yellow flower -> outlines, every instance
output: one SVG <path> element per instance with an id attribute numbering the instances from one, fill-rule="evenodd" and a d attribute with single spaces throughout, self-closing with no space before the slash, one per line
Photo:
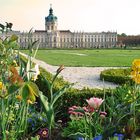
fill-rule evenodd
<path id="1" fill-rule="evenodd" d="M 140 59 L 135 59 L 132 64 L 132 69 L 131 76 L 133 81 L 135 81 L 135 83 L 140 84 Z"/>
<path id="2" fill-rule="evenodd" d="M 132 70 L 135 71 L 140 71 L 140 59 L 135 59 L 132 63 Z"/>
<path id="3" fill-rule="evenodd" d="M 0 89 L 2 89 L 3 85 L 2 81 L 1 83 L 0 81 Z"/>
<path id="4" fill-rule="evenodd" d="M 13 64 L 14 66 L 18 66 L 17 62 L 14 60 L 13 59 Z"/>
<path id="5" fill-rule="evenodd" d="M 28 104 L 33 104 L 33 103 L 29 98 L 27 101 Z"/>

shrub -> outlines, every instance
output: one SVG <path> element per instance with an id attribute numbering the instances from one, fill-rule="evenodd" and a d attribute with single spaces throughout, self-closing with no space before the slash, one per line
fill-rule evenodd
<path id="1" fill-rule="evenodd" d="M 125 68 L 127 69 L 110 69 L 102 71 L 100 75 L 100 79 L 103 80 L 116 83 L 117 84 L 123 84 L 131 81 L 129 74 L 130 76 L 130 68 Z"/>

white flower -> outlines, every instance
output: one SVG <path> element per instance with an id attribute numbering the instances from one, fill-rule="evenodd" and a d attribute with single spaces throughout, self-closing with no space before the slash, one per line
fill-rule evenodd
<path id="1" fill-rule="evenodd" d="M 32 78 L 35 82 L 36 81 L 38 76 L 40 73 L 38 64 L 34 65 L 36 66 L 30 71 L 34 72 L 32 74 Z"/>

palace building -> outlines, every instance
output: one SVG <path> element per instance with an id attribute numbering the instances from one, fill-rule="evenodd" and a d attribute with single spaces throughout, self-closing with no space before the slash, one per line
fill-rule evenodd
<path id="1" fill-rule="evenodd" d="M 46 18 L 45 16 L 45 30 L 35 30 L 32 34 L 31 39 L 32 37 L 32 41 L 34 41 L 38 40 L 39 42 L 40 48 L 111 48 L 116 46 L 117 44 L 117 32 L 72 32 L 69 30 L 58 30 L 57 25 L 58 27 L 58 18 L 54 15 L 52 7 L 51 6 L 49 10 L 49 14 Z M 9 34 L 14 33 L 19 36 L 18 42 L 23 48 L 27 48 L 28 46 L 28 33 L 22 32 L 24 33 L 22 33 L 18 31 L 13 31 L 8 33 Z M 5 36 L 4 34 L 2 35 L 0 35 L 1 36 Z"/>

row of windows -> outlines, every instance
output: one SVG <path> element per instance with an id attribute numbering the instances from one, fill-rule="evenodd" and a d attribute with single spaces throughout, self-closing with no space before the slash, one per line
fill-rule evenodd
<path id="1" fill-rule="evenodd" d="M 117 41 L 117 38 L 84 38 L 86 39 L 80 38 L 60 38 L 60 42 L 102 42 L 113 41 L 111 42 L 116 41 Z M 43 42 L 50 41 L 51 42 L 52 41 L 56 42 L 57 40 L 57 38 L 53 37 L 55 38 L 40 38 L 36 39 L 38 38 L 33 38 L 32 41 L 40 40 L 39 41 L 39 42 Z M 23 42 L 28 42 L 28 38 L 22 38 L 24 39 L 20 38 L 20 42 L 25 41 Z"/>
<path id="2" fill-rule="evenodd" d="M 109 37 L 109 38 L 113 37 L 113 38 L 117 36 L 115 35 L 73 35 L 70 37 L 77 38 L 105 38 Z M 67 36 L 61 36 L 61 38 L 67 38 Z"/>
<path id="3" fill-rule="evenodd" d="M 98 36 L 94 35 L 96 36 L 60 36 L 60 38 L 104 38 L 102 39 L 107 38 L 116 38 L 117 36 L 116 35 L 112 36 L 114 35 L 108 36 L 110 35 L 102 36 Z M 35 35 L 31 38 L 35 38 L 36 39 L 49 37 L 52 38 L 55 36 L 57 36 L 57 34 L 49 34 L 45 35 Z M 21 38 L 28 38 L 28 36 L 21 36 Z"/>

